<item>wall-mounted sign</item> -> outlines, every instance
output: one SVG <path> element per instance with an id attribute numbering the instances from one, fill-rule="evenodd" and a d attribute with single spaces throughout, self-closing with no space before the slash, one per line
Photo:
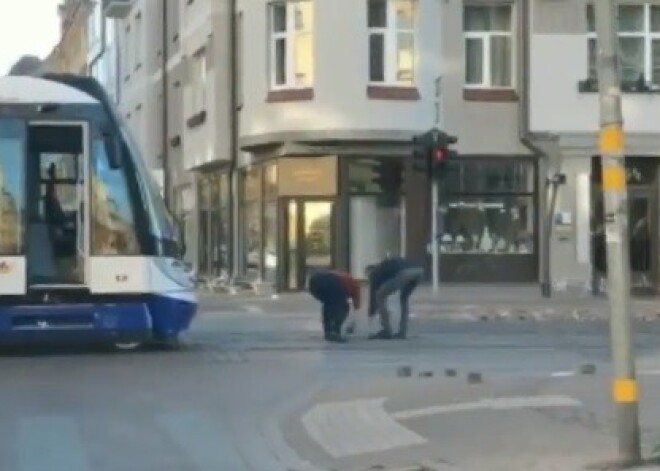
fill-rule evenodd
<path id="1" fill-rule="evenodd" d="M 337 156 L 326 156 L 322 157 L 286 157 L 278 160 L 278 184 L 280 196 L 333 196 L 337 194 Z"/>

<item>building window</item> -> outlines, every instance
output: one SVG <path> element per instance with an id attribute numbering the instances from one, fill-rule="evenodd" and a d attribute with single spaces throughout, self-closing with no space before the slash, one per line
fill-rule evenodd
<path id="1" fill-rule="evenodd" d="M 468 158 L 449 163 L 446 170 L 447 177 L 440 189 L 439 202 L 439 246 L 441 254 L 440 269 L 440 280 L 478 282 L 529 282 L 538 278 L 536 191 L 537 170 L 534 161 L 515 157 L 494 157 Z"/>
<path id="2" fill-rule="evenodd" d="M 207 58 L 205 48 L 201 48 L 198 52 L 194 54 L 193 59 L 190 91 L 191 95 L 191 114 L 194 115 L 200 113 L 206 109 L 207 72 Z"/>
<path id="3" fill-rule="evenodd" d="M 275 2 L 270 7 L 270 70 L 272 88 L 307 88 L 312 86 L 313 80 L 313 6 L 310 0 Z"/>
<path id="4" fill-rule="evenodd" d="M 96 2 L 87 19 L 87 47 L 91 60 L 93 60 L 103 51 L 103 29 L 104 19 L 102 9 L 101 2 Z"/>
<path id="5" fill-rule="evenodd" d="M 106 89 L 112 101 L 116 103 L 118 102 L 119 92 L 119 86 L 118 79 L 119 75 L 118 52 L 118 46 L 115 41 L 115 22 L 111 19 L 105 19 L 106 50 L 100 60 L 105 62 L 105 70 L 107 87 Z"/>
<path id="6" fill-rule="evenodd" d="M 220 276 L 229 269 L 229 220 L 228 177 L 227 173 L 218 173 L 204 176 L 200 179 L 199 193 L 199 273 L 211 276 Z"/>
<path id="7" fill-rule="evenodd" d="M 485 6 L 481 5 L 467 5 L 464 10 L 465 66 L 465 83 L 468 88 L 513 88 L 513 81 L 512 5 Z"/>
<path id="8" fill-rule="evenodd" d="M 133 65 L 134 46 L 131 42 L 132 37 L 130 25 L 128 25 L 125 30 L 124 39 L 124 47 L 121 49 L 126 53 L 121 55 L 123 58 L 123 64 L 122 68 L 125 74 L 124 79 L 127 80 L 130 76 L 131 72 L 133 69 L 132 65 Z"/>
<path id="9" fill-rule="evenodd" d="M 134 60 L 135 64 L 135 70 L 139 69 L 142 65 L 142 60 L 144 53 L 143 49 L 143 45 L 145 40 L 143 37 L 143 26 L 142 15 L 140 11 L 138 11 L 135 16 L 135 30 L 134 39 L 135 43 L 134 45 L 135 53 L 134 51 L 135 56 Z"/>
<path id="10" fill-rule="evenodd" d="M 640 4 L 636 5 L 618 5 L 618 44 L 619 48 L 621 81 L 628 83 L 634 82 L 651 83 L 660 85 L 660 5 Z M 595 22 L 595 14 L 593 5 L 587 5 L 588 40 L 588 79 L 597 79 L 597 48 Z"/>
<path id="11" fill-rule="evenodd" d="M 493 158 L 489 161 L 469 161 L 451 164 L 441 200 L 441 252 L 447 254 L 485 254 L 500 255 L 533 254 L 535 250 L 535 237 L 534 196 L 535 168 L 530 162 L 510 160 L 501 162 Z"/>
<path id="12" fill-rule="evenodd" d="M 369 82 L 378 84 L 412 85 L 414 81 L 415 51 L 416 0 L 368 0 L 367 7 L 369 38 Z"/>

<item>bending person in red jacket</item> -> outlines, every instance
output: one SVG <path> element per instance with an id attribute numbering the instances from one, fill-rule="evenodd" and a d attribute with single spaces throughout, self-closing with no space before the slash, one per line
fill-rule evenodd
<path id="1" fill-rule="evenodd" d="M 327 341 L 340 342 L 346 342 L 341 333 L 342 325 L 348 316 L 350 308 L 348 301 L 350 297 L 354 309 L 360 309 L 360 289 L 358 283 L 347 273 L 334 270 L 320 270 L 312 274 L 309 280 L 309 293 L 322 304 L 322 321 L 324 332 L 324 336 Z"/>

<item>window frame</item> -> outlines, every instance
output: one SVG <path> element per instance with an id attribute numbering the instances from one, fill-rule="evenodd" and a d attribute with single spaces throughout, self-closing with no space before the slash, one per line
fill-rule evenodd
<path id="1" fill-rule="evenodd" d="M 123 59 L 121 62 L 123 63 L 123 72 L 125 81 L 129 79 L 134 70 L 133 66 L 134 60 L 134 53 L 133 48 L 131 43 L 133 36 L 133 32 L 130 23 L 127 23 L 124 28 L 123 36 L 123 43 L 122 51 L 125 51 L 125 53 L 120 55 Z"/>
<path id="2" fill-rule="evenodd" d="M 301 34 L 310 34 L 312 39 L 312 63 L 315 59 L 314 48 L 314 5 L 313 0 L 276 0 L 268 3 L 268 32 L 269 72 L 268 70 L 270 90 L 292 90 L 305 89 L 313 87 L 314 77 L 313 63 L 312 66 L 312 75 L 310 83 L 301 85 L 295 84 L 295 52 L 294 47 L 296 35 Z M 312 23 L 308 29 L 296 30 L 295 17 L 295 7 L 300 4 L 309 4 L 312 9 Z M 285 60 L 284 83 L 280 84 L 277 83 L 277 42 L 283 39 L 285 43 Z M 284 6 L 286 13 L 286 22 L 284 31 L 275 32 L 274 27 L 274 8 Z"/>
<path id="3" fill-rule="evenodd" d="M 516 86 L 517 54 L 517 46 L 515 40 L 515 34 L 516 25 L 514 21 L 515 17 L 515 3 L 494 4 L 464 3 L 462 12 L 465 16 L 467 7 L 478 8 L 500 8 L 505 7 L 509 10 L 510 20 L 510 30 L 466 31 L 463 24 L 464 69 L 463 84 L 464 89 L 479 90 L 515 90 Z M 510 84 L 505 86 L 492 84 L 491 50 L 492 40 L 495 37 L 508 37 L 511 45 L 510 52 L 511 56 L 510 61 Z M 476 39 L 481 41 L 483 54 L 482 59 L 482 65 L 483 75 L 481 83 L 467 83 L 467 41 Z"/>
<path id="4" fill-rule="evenodd" d="M 658 8 L 660 11 L 660 4 L 649 2 L 639 2 L 637 3 L 625 4 L 617 5 L 617 15 L 621 6 L 638 6 L 643 8 L 644 24 L 642 31 L 626 31 L 622 32 L 617 29 L 617 43 L 622 38 L 628 38 L 643 39 L 644 47 L 644 80 L 645 84 L 660 86 L 660 76 L 657 83 L 653 82 L 653 73 L 654 69 L 653 58 L 653 44 L 654 40 L 660 42 L 660 30 L 656 31 L 652 31 L 652 8 Z M 590 43 L 597 40 L 595 20 L 595 11 L 593 1 L 586 4 L 587 30 L 587 78 L 597 80 L 598 76 L 598 60 L 596 56 L 593 66 L 593 75 L 592 72 L 592 65 L 589 56 Z M 589 17 L 589 12 L 591 8 L 594 21 L 594 27 L 592 32 Z M 660 71 L 660 60 L 656 66 Z M 622 73 L 622 68 L 620 65 L 620 73 Z"/>
<path id="5" fill-rule="evenodd" d="M 203 46 L 191 55 L 192 65 L 192 79 L 188 88 L 190 96 L 190 115 L 195 115 L 206 110 L 208 74 L 208 59 L 206 47 Z"/>
<path id="6" fill-rule="evenodd" d="M 367 81 L 369 86 L 403 87 L 408 88 L 416 86 L 417 76 L 417 55 L 419 40 L 418 26 L 419 22 L 419 0 L 409 0 L 413 9 L 412 28 L 399 28 L 396 21 L 396 9 L 394 5 L 397 0 L 384 0 L 386 7 L 386 26 L 369 27 L 369 0 L 365 2 L 366 8 L 367 28 Z M 412 79 L 408 81 L 397 80 L 398 65 L 397 60 L 397 53 L 398 37 L 399 33 L 411 34 L 413 39 L 412 66 Z M 383 62 L 384 76 L 382 81 L 371 80 L 371 55 L 370 42 L 372 35 L 383 35 Z"/>

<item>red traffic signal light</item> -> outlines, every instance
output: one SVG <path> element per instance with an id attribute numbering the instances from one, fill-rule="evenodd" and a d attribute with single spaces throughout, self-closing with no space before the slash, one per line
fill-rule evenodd
<path id="1" fill-rule="evenodd" d="M 441 165 L 445 163 L 447 155 L 446 150 L 446 149 L 438 147 L 433 149 L 432 154 L 432 160 L 434 165 Z"/>

